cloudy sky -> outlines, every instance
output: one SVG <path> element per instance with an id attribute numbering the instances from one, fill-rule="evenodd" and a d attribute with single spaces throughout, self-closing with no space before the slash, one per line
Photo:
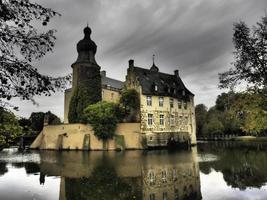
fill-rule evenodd
<path id="1" fill-rule="evenodd" d="M 91 37 L 99 47 L 95 57 L 102 70 L 107 70 L 107 76 L 124 81 L 129 59 L 134 59 L 137 67 L 150 68 L 152 64 L 152 55 L 155 54 L 156 64 L 162 72 L 171 73 L 176 69 L 180 69 L 180 75 L 186 85 L 195 95 L 195 104 L 204 103 L 209 107 L 214 105 L 216 96 L 222 92 L 218 87 L 218 73 L 227 70 L 233 60 L 232 52 L 234 51 L 232 41 L 233 23 L 242 20 L 251 25 L 255 24 L 266 12 L 267 4 L 266 0 L 179 0 L 96 0 L 35 0 L 40 4 L 58 11 L 63 16 L 52 19 L 48 27 L 57 29 L 57 39 L 54 51 L 41 60 L 37 62 L 38 68 L 42 73 L 54 76 L 59 76 L 71 73 L 71 64 L 77 59 L 76 43 L 83 38 L 83 28 L 88 24 L 92 30 Z M 20 108 L 18 115 L 28 117 L 32 112 L 49 110 L 63 118 L 64 104 L 64 98 L 63 93 L 58 93 L 50 97 L 35 97 L 40 106 L 33 105 L 29 102 L 23 101 L 14 101 Z"/>

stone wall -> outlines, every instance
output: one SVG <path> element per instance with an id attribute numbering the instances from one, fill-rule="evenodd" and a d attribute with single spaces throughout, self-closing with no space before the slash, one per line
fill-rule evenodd
<path id="1" fill-rule="evenodd" d="M 116 136 L 111 140 L 106 141 L 100 140 L 95 136 L 91 126 L 83 124 L 74 124 L 52 125 L 44 126 L 42 131 L 31 145 L 31 148 L 58 150 L 62 149 L 71 150 L 114 150 L 119 148 L 122 149 L 142 149 L 141 141 L 140 128 L 140 123 L 121 123 L 117 125 Z"/>

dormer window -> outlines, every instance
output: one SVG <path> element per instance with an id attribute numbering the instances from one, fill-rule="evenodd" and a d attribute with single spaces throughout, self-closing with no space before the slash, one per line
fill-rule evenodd
<path id="1" fill-rule="evenodd" d="M 183 90 L 182 93 L 183 96 L 185 96 L 185 90 Z"/>
<path id="2" fill-rule="evenodd" d="M 158 86 L 156 85 L 154 85 L 154 90 L 157 91 L 158 91 Z"/>

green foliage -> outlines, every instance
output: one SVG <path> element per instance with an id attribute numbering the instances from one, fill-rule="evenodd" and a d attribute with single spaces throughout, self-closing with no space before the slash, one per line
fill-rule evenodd
<path id="1" fill-rule="evenodd" d="M 31 134 L 32 130 L 31 129 L 31 121 L 29 119 L 25 118 L 20 118 L 18 121 L 19 125 L 22 127 L 23 131 L 24 134 L 27 135 Z"/>
<path id="2" fill-rule="evenodd" d="M 224 129 L 223 125 L 219 120 L 215 118 L 216 119 L 212 119 L 208 122 L 203 125 L 203 135 L 213 135 L 222 134 L 224 133 Z"/>
<path id="3" fill-rule="evenodd" d="M 206 120 L 207 114 L 208 110 L 207 112 L 207 107 L 203 104 L 198 104 L 200 105 L 196 105 L 195 110 L 196 124 L 196 128 L 197 136 L 203 135 L 202 134 L 202 129 L 204 124 Z"/>
<path id="4" fill-rule="evenodd" d="M 71 98 L 71 100 L 69 106 L 69 110 L 68 117 L 69 123 L 75 123 L 79 122 L 79 118 L 77 113 L 77 109 L 75 108 L 77 108 L 78 98 L 78 89 L 76 89 L 73 94 Z"/>
<path id="5" fill-rule="evenodd" d="M 0 150 L 1 148 L 1 147 L 6 146 L 11 142 L 15 140 L 15 139 L 23 134 L 22 127 L 20 127 L 18 121 L 16 117 L 13 113 L 9 111 L 4 109 L 5 108 L 0 107 Z"/>
<path id="6" fill-rule="evenodd" d="M 129 112 L 132 108 L 133 109 L 135 110 L 139 108 L 140 104 L 139 96 L 136 90 L 134 89 L 129 89 L 127 90 L 123 90 L 121 94 L 120 102 L 123 106 L 124 109 Z"/>
<path id="7" fill-rule="evenodd" d="M 266 45 L 267 41 L 267 17 L 265 16 L 251 29 L 242 21 L 234 24 L 234 30 L 233 41 L 235 48 L 234 56 L 235 60 L 233 64 L 235 66 L 229 70 L 229 71 L 219 74 L 220 83 L 219 87 L 224 88 L 232 88 L 238 85 L 243 82 L 245 82 L 250 86 L 254 86 L 254 89 L 261 89 L 267 87 L 267 65 L 266 67 L 267 47 Z"/>
<path id="8" fill-rule="evenodd" d="M 199 111 L 201 107 L 203 112 L 203 105 L 198 105 L 196 108 L 196 115 L 197 127 L 204 124 L 198 135 L 203 135 L 215 130 L 214 127 L 219 127 L 218 129 L 223 131 L 225 135 L 226 134 L 235 134 L 260 135 L 267 135 L 267 119 L 266 94 L 261 90 L 257 90 L 261 92 L 252 91 L 248 92 L 238 93 L 231 92 L 227 93 L 223 93 L 217 97 L 216 103 L 215 107 L 210 108 L 207 114 Z M 221 123 L 219 125 L 218 121 Z M 223 129 L 221 127 L 223 124 Z"/>
<path id="9" fill-rule="evenodd" d="M 123 116 L 127 122 L 128 121 L 134 122 L 138 119 L 136 119 L 137 113 L 139 110 L 140 105 L 140 101 L 138 92 L 134 89 L 126 89 L 122 91 L 120 99 L 120 103 L 123 110 L 122 109 Z"/>
<path id="10" fill-rule="evenodd" d="M 237 114 L 238 112 L 241 122 L 241 128 L 245 133 L 250 134 L 254 134 L 258 135 L 263 134 L 267 132 L 267 119 L 266 98 L 267 100 L 266 94 L 262 93 L 258 93 L 253 91 L 254 92 L 249 92 L 241 93 L 237 94 L 237 97 L 235 102 L 233 103 L 232 108 Z"/>
<path id="11" fill-rule="evenodd" d="M 61 124 L 61 121 L 59 117 L 52 113 L 53 112 L 48 111 L 48 112 L 44 114 L 48 117 L 48 124 L 51 125 L 56 125 Z"/>
<path id="12" fill-rule="evenodd" d="M 116 126 L 119 120 L 120 113 L 118 113 L 118 105 L 115 104 L 110 102 L 100 101 L 100 102 L 90 105 L 86 108 L 84 112 L 83 119 L 86 122 L 91 124 L 93 128 L 94 132 L 95 135 L 100 139 L 104 139 L 104 140 L 112 138 L 115 134 L 115 132 Z"/>
<path id="13" fill-rule="evenodd" d="M 85 70 L 91 75 L 89 77 L 85 77 L 79 82 L 79 86 L 76 87 L 70 102 L 69 109 L 68 120 L 69 118 L 69 123 L 73 123 L 82 122 L 82 118 L 84 111 L 84 110 L 87 106 L 98 102 L 101 101 L 102 97 L 101 88 L 101 78 L 100 73 L 98 68 L 94 67 L 89 68 Z"/>
<path id="14" fill-rule="evenodd" d="M 31 115 L 29 119 L 31 122 L 31 129 L 34 131 L 40 132 L 43 128 L 44 120 L 45 113 L 41 112 L 35 112 L 31 113 Z"/>
<path id="15" fill-rule="evenodd" d="M 100 163 L 104 163 L 94 168 L 92 172 L 90 177 L 76 178 L 65 178 L 66 195 L 66 199 L 77 200 L 82 200 L 80 199 L 89 200 L 93 199 L 96 200 L 101 200 L 105 199 L 114 200 L 123 200 L 142 199 L 142 194 L 140 184 L 133 178 L 126 177 L 128 178 L 119 177 L 113 165 L 111 160 L 105 158 Z"/>
<path id="16" fill-rule="evenodd" d="M 46 115 L 48 121 L 46 122 L 50 125 L 54 125 L 62 123 L 61 122 L 59 118 L 54 114 L 49 111 L 45 113 L 43 112 L 33 112 L 30 117 L 29 119 L 31 123 L 31 126 L 30 126 L 32 130 L 38 132 L 42 131 L 44 123 L 44 119 Z"/>
<path id="17" fill-rule="evenodd" d="M 54 78 L 49 76 L 43 75 L 38 72 L 36 67 L 32 66 L 32 61 L 41 59 L 47 52 L 51 52 L 54 45 L 56 37 L 54 36 L 55 30 L 50 30 L 39 32 L 35 26 L 40 21 L 44 27 L 50 20 L 52 18 L 60 14 L 49 8 L 46 8 L 36 3 L 32 3 L 28 0 L 0 0 L 0 75 L 0 106 L 9 106 L 9 104 L 5 101 L 15 97 L 20 97 L 23 99 L 31 100 L 34 102 L 33 95 L 49 95 L 57 89 L 61 90 L 65 89 L 66 84 L 70 81 L 71 76 Z"/>

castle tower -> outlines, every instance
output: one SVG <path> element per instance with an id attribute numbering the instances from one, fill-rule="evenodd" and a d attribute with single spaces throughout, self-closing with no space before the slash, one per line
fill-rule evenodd
<path id="1" fill-rule="evenodd" d="M 76 61 L 72 65 L 73 73 L 73 77 L 71 93 L 71 98 L 69 104 L 68 120 L 70 124 L 71 123 L 79 122 L 81 118 L 83 111 L 88 105 L 93 104 L 101 100 L 101 82 L 100 67 L 97 63 L 95 59 L 95 55 L 97 50 L 97 46 L 94 41 L 91 40 L 91 30 L 88 26 L 84 28 L 84 38 L 77 43 L 77 47 L 78 57 Z"/>

